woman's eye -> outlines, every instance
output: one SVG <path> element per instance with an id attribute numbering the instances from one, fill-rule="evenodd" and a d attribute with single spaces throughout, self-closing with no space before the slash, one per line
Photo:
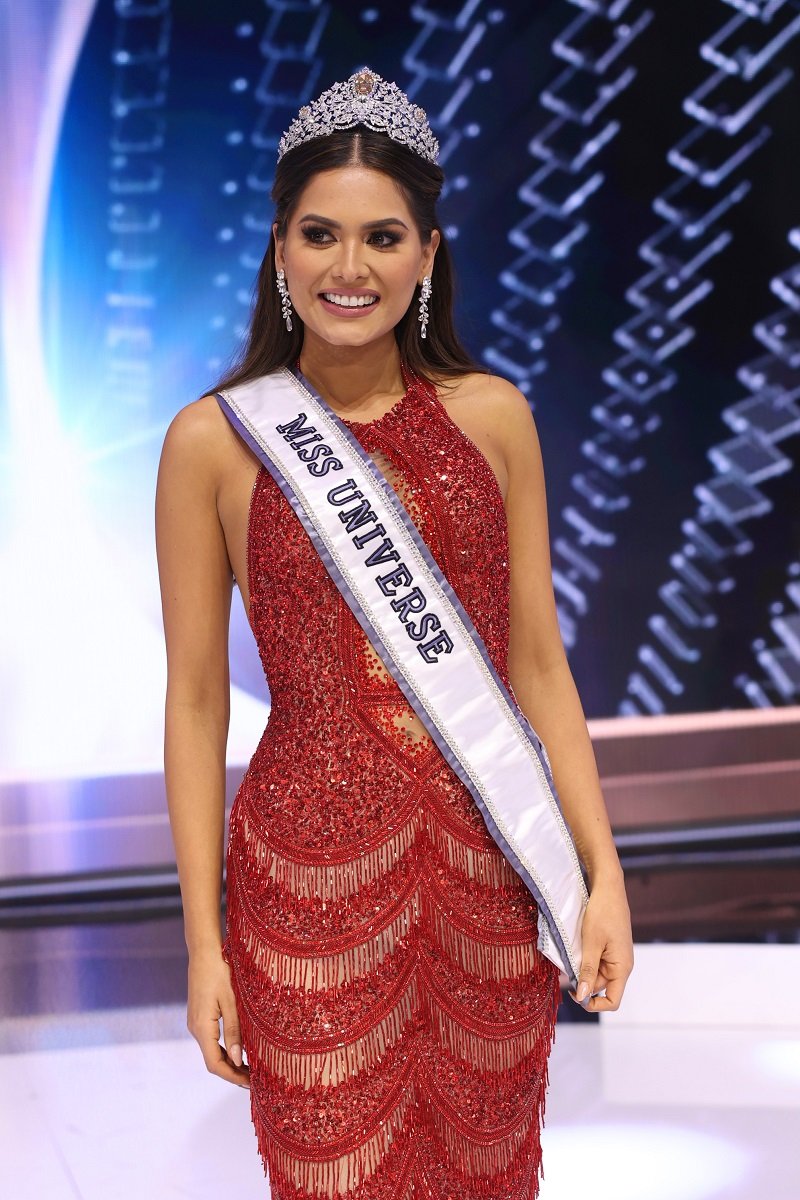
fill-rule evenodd
<path id="1" fill-rule="evenodd" d="M 302 232 L 306 239 L 316 243 L 320 242 L 329 235 L 329 231 L 321 227 L 302 227 Z"/>
<path id="2" fill-rule="evenodd" d="M 376 244 L 381 248 L 387 247 L 396 244 L 399 239 L 397 235 L 395 234 L 384 231 L 377 231 L 371 236 L 374 238 L 383 239 Z"/>

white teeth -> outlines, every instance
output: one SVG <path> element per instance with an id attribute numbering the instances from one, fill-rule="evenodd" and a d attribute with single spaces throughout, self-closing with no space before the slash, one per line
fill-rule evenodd
<path id="1" fill-rule="evenodd" d="M 362 307 L 369 306 L 375 303 L 378 298 L 371 296 L 348 296 L 335 293 L 322 293 L 323 297 L 328 301 L 343 307 L 353 307 L 357 306 Z"/>

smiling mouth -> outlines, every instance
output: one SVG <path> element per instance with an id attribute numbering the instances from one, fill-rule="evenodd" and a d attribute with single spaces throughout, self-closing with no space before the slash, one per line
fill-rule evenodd
<path id="1" fill-rule="evenodd" d="M 327 302 L 341 308 L 357 308 L 361 309 L 374 307 L 379 302 L 379 297 L 375 295 L 350 295 L 332 292 L 321 292 L 320 296 Z"/>

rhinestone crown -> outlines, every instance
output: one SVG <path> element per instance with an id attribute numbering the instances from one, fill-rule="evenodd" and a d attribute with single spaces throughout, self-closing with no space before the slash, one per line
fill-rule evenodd
<path id="1" fill-rule="evenodd" d="M 387 135 L 432 162 L 438 162 L 439 144 L 428 123 L 425 111 L 421 107 L 411 104 L 406 94 L 396 85 L 364 67 L 342 82 L 335 83 L 311 103 L 302 107 L 279 142 L 278 161 L 288 150 L 311 139 L 360 124 Z"/>

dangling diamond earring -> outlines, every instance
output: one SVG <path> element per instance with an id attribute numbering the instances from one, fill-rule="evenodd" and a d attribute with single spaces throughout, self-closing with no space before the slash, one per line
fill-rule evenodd
<path id="1" fill-rule="evenodd" d="M 431 281 L 431 277 L 426 275 L 423 279 L 419 299 L 419 314 L 418 319 L 421 324 L 420 329 L 420 338 L 426 338 L 426 331 L 429 317 L 428 312 L 427 303 L 430 298 L 432 289 Z"/>
<path id="2" fill-rule="evenodd" d="M 282 317 L 284 318 L 287 331 L 291 332 L 293 327 L 291 318 L 292 310 L 291 300 L 289 294 L 288 288 L 285 281 L 285 270 L 282 268 L 277 271 L 276 281 L 276 285 L 281 298 Z"/>

